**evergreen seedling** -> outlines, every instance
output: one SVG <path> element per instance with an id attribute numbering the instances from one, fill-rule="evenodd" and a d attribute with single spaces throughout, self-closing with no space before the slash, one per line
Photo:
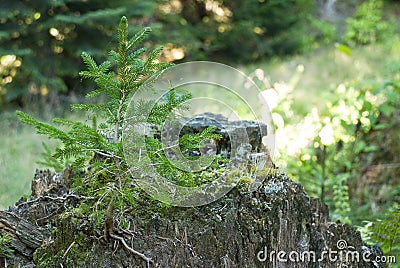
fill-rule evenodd
<path id="1" fill-rule="evenodd" d="M 52 121 L 59 126 L 41 122 L 22 111 L 17 112 L 22 122 L 34 126 L 39 134 L 45 134 L 50 138 L 60 140 L 61 144 L 51 155 L 49 147 L 45 146 L 47 153 L 43 161 L 55 168 L 60 169 L 70 163 L 76 172 L 82 176 L 73 178 L 73 192 L 90 198 L 84 198 L 77 208 L 65 209 L 64 218 L 75 217 L 76 230 L 92 225 L 91 235 L 97 235 L 102 225 L 105 241 L 112 239 L 120 241 L 129 251 L 141 257 L 149 264 L 151 259 L 129 247 L 123 237 L 115 234 L 116 229 L 123 230 L 133 218 L 129 213 L 139 214 L 142 209 L 155 211 L 166 208 L 144 194 L 132 180 L 123 150 L 122 135 L 128 105 L 134 95 L 145 83 L 149 83 L 171 64 L 157 62 L 162 46 L 147 53 L 145 48 L 138 48 L 138 46 L 150 32 L 150 28 L 145 28 L 129 39 L 127 18 L 123 17 L 120 22 L 118 33 L 118 49 L 109 53 L 107 61 L 99 64 L 87 53 L 82 53 L 83 60 L 88 69 L 79 73 L 82 77 L 93 80 L 97 87 L 86 95 L 90 99 L 96 97 L 97 102 L 73 105 L 73 109 L 91 112 L 92 124 L 87 124 L 77 121 L 57 118 Z M 153 105 L 145 123 L 156 129 L 160 129 L 165 120 L 175 117 L 180 110 L 188 106 L 184 104 L 192 97 L 187 92 L 170 88 L 160 101 L 155 103 L 150 100 L 135 100 L 135 111 L 141 114 L 140 106 Z M 146 146 L 148 155 L 156 169 L 161 175 L 182 185 L 189 186 L 196 185 L 193 173 L 180 170 L 167 159 L 160 140 L 156 136 L 146 136 Z M 221 136 L 213 133 L 214 128 L 210 127 L 199 133 L 183 135 L 179 140 L 181 150 L 199 150 L 203 141 L 211 139 L 217 140 Z M 56 255 L 53 260 L 64 259 L 63 255 Z M 216 163 L 212 163 L 212 169 L 216 169 Z M 88 215 L 87 219 L 82 215 Z M 57 217 L 62 221 L 62 217 Z"/>
<path id="2" fill-rule="evenodd" d="M 87 171 L 89 166 L 91 177 L 112 176 L 121 188 L 122 181 L 129 177 L 122 147 L 122 131 L 125 115 L 129 102 L 133 95 L 144 83 L 148 83 L 161 72 L 171 65 L 166 63 L 160 63 L 157 59 L 163 47 L 157 48 L 146 54 L 146 49 L 137 47 L 147 36 L 150 32 L 151 28 L 145 28 L 129 39 L 127 18 L 123 17 L 120 22 L 118 33 L 118 49 L 110 51 L 108 60 L 98 65 L 89 53 L 82 53 L 82 58 L 88 69 L 79 73 L 82 77 L 93 80 L 98 87 L 86 94 L 88 99 L 95 98 L 103 101 L 97 103 L 77 104 L 71 107 L 76 110 L 83 110 L 91 113 L 92 124 L 88 125 L 81 122 L 58 118 L 52 121 L 60 126 L 56 126 L 41 122 L 22 111 L 17 112 L 22 122 L 34 126 L 39 134 L 44 134 L 51 138 L 60 140 L 62 143 L 51 156 L 44 159 L 53 167 L 59 167 L 66 162 L 71 164 L 74 168 Z M 146 142 L 150 158 L 154 161 L 158 171 L 167 174 L 172 179 L 183 185 L 194 185 L 193 175 L 178 169 L 169 162 L 162 150 L 160 141 L 153 137 L 147 137 Z M 191 98 L 190 94 L 172 89 L 165 95 L 164 102 L 155 104 L 148 118 L 147 122 L 157 127 L 161 126 L 165 120 L 180 109 L 185 108 L 184 103 Z M 202 140 L 212 139 L 217 140 L 220 136 L 213 133 L 213 128 L 208 128 L 201 133 L 184 135 L 180 140 L 180 148 L 194 150 L 200 147 Z M 145 104 L 147 100 L 138 100 L 138 104 Z"/>

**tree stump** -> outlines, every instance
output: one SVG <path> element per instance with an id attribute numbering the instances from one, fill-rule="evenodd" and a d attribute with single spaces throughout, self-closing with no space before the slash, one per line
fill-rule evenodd
<path id="1" fill-rule="evenodd" d="M 218 200 L 205 206 L 188 208 L 161 206 L 147 197 L 137 205 L 141 210 L 126 207 L 124 222 L 126 227 L 123 232 L 114 234 L 114 238 L 104 239 L 102 230 L 90 221 L 90 217 L 79 212 L 79 205 L 91 198 L 77 195 L 70 188 L 74 174 L 68 169 L 60 174 L 50 171 L 37 171 L 32 184 L 32 196 L 26 200 L 22 199 L 16 204 L 5 211 L 0 211 L 0 235 L 7 234 L 11 239 L 12 252 L 9 257 L 0 256 L 0 265 L 11 267 L 218 267 L 386 267 L 386 265 L 369 262 L 362 258 L 367 254 L 370 260 L 383 253 L 377 247 L 364 245 L 359 232 L 351 226 L 330 220 L 327 206 L 306 194 L 301 185 L 294 182 L 284 174 L 276 171 L 263 174 L 262 183 L 255 188 L 246 182 L 241 182 L 227 194 Z M 207 124 L 193 121 L 188 131 L 201 131 Z M 256 147 L 260 142 L 264 133 L 250 134 Z M 132 253 L 135 248 L 141 255 Z"/>

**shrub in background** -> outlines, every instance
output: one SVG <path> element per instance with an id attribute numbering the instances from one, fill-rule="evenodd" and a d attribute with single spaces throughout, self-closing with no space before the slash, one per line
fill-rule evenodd
<path id="1" fill-rule="evenodd" d="M 400 83 L 397 77 L 385 82 L 376 81 L 349 82 L 339 85 L 327 101 L 327 108 L 323 114 L 314 108 L 304 116 L 293 110 L 294 104 L 293 92 L 295 81 L 301 78 L 293 78 L 289 83 L 276 83 L 266 91 L 268 101 L 276 99 L 275 103 L 269 103 L 277 130 L 277 136 L 281 138 L 278 147 L 278 160 L 286 163 L 287 173 L 300 182 L 308 193 L 321 199 L 329 205 L 333 219 L 339 219 L 343 222 L 350 222 L 359 223 L 364 220 L 366 214 L 378 217 L 395 202 L 400 202 L 399 197 L 398 172 L 400 168 L 400 147 L 397 140 L 400 135 L 400 115 L 399 111 L 400 95 Z M 304 70 L 300 64 L 298 70 Z M 391 76 L 396 77 L 397 70 Z M 301 76 L 300 71 L 295 76 Z"/>
<path id="2" fill-rule="evenodd" d="M 357 9 L 353 17 L 346 20 L 347 28 L 346 32 L 343 37 L 344 41 L 351 45 L 363 45 L 373 43 L 384 38 L 388 34 L 389 28 L 389 23 L 383 20 L 383 15 L 382 11 L 383 5 L 383 0 L 368 0 L 360 5 Z"/>

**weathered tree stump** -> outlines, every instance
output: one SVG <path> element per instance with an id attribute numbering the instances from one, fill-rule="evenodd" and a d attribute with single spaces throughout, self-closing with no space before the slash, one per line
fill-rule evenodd
<path id="1" fill-rule="evenodd" d="M 234 141 L 243 140 L 247 140 L 247 143 L 251 145 L 254 152 L 258 152 L 263 149 L 262 142 L 262 138 L 267 135 L 267 126 L 263 123 L 241 120 L 243 121 L 230 121 L 225 117 L 221 115 L 217 115 L 210 113 L 204 113 L 188 120 L 189 119 L 183 119 L 184 126 L 181 132 L 182 134 L 193 133 L 198 133 L 210 126 L 214 126 L 216 129 L 216 133 L 222 134 L 222 138 L 217 145 L 217 153 L 221 153 L 221 151 L 228 152 L 228 157 Z M 240 146 L 240 144 L 235 144 L 235 146 Z"/>
<path id="2" fill-rule="evenodd" d="M 37 171 L 32 186 L 32 196 L 27 200 L 21 200 L 6 211 L 0 211 L 0 234 L 8 234 L 12 240 L 11 247 L 14 251 L 7 259 L 8 267 L 204 267 L 387 267 L 383 265 L 366 261 L 362 256 L 367 256 L 371 260 L 382 253 L 378 248 L 365 245 L 358 231 L 351 226 L 330 220 L 327 206 L 308 196 L 300 185 L 292 181 L 285 175 L 275 171 L 270 174 L 262 174 L 263 182 L 254 189 L 246 182 L 240 183 L 226 195 L 214 202 L 205 206 L 189 208 L 175 207 L 160 207 L 150 200 L 144 200 L 138 206 L 144 208 L 139 211 L 128 208 L 124 215 L 127 226 L 124 232 L 116 233 L 114 238 L 119 237 L 123 239 L 104 239 L 102 230 L 93 229 L 87 215 L 66 213 L 91 198 L 79 196 L 70 190 L 72 174 L 67 168 L 61 175 L 48 171 Z M 140 251 L 144 255 L 133 254 L 128 248 Z M 145 261 L 143 256 L 147 256 L 151 261 Z M 261 134 L 255 136 L 260 141 Z M 126 246 L 121 243 L 126 240 Z"/>

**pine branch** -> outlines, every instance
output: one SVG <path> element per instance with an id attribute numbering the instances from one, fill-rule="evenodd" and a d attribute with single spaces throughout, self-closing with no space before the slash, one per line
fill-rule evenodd
<path id="1" fill-rule="evenodd" d="M 42 134 L 50 136 L 48 137 L 50 138 L 59 139 L 63 141 L 71 141 L 71 139 L 69 135 L 65 132 L 57 128 L 45 123 L 41 122 L 40 122 L 27 114 L 21 111 L 17 111 L 16 113 L 20 118 L 21 122 L 30 125 L 34 126 L 36 129 L 38 134 Z"/>
<path id="2" fill-rule="evenodd" d="M 145 27 L 145 28 L 138 32 L 134 37 L 130 39 L 126 46 L 127 50 L 130 50 L 136 48 L 136 46 L 144 40 L 150 33 L 152 31 L 151 28 L 147 27 Z"/>

